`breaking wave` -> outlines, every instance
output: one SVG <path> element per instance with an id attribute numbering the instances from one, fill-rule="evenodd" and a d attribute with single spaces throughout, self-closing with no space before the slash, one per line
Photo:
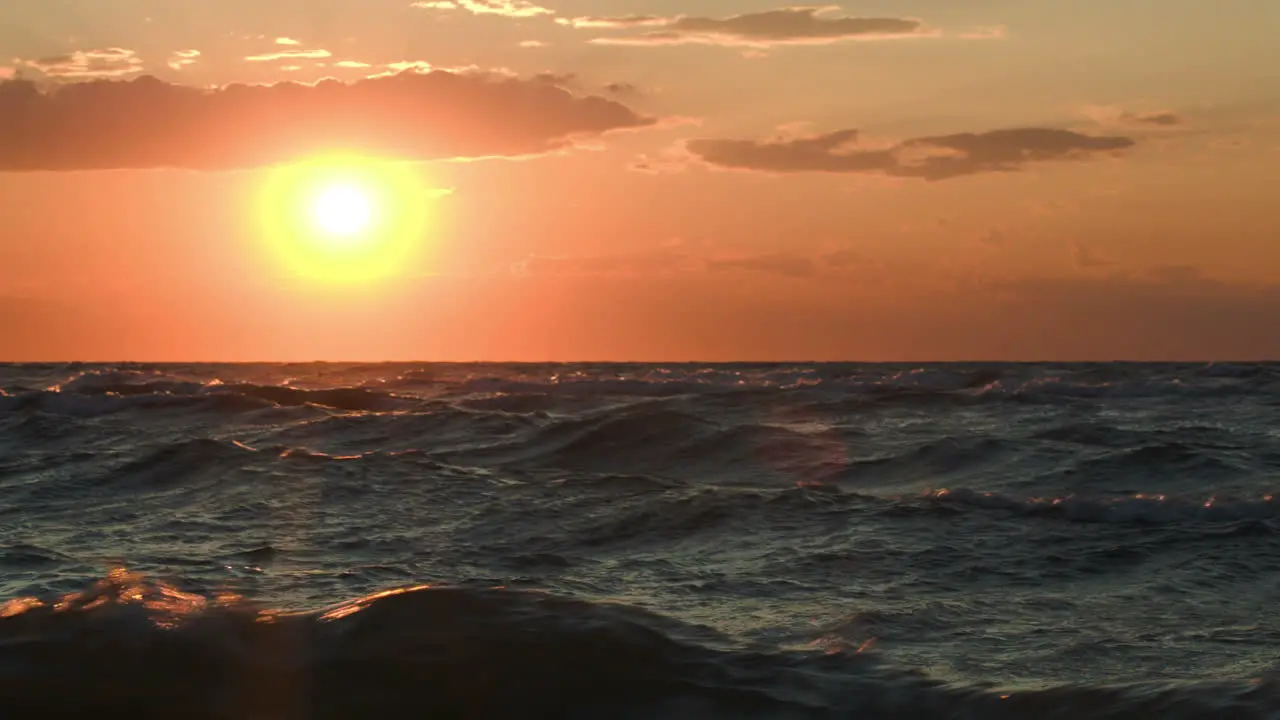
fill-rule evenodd
<path id="1" fill-rule="evenodd" d="M 0 706 L 15 717 L 65 717 L 111 713 L 131 717 L 264 718 L 357 718 L 405 715 L 438 718 L 795 718 L 1093 718 L 1268 718 L 1280 711 L 1280 685 L 1266 678 L 1250 682 L 1068 686 L 1028 689 L 953 685 L 932 679 L 922 672 L 896 669 L 868 647 L 850 647 L 833 637 L 805 649 L 778 650 L 744 647 L 712 631 L 622 604 L 580 601 L 541 593 L 492 588 L 408 588 L 385 591 L 313 611 L 282 612 L 255 606 L 236 597 L 199 595 L 118 571 L 89 589 L 45 603 L 35 598 L 14 599 L 0 609 Z"/>

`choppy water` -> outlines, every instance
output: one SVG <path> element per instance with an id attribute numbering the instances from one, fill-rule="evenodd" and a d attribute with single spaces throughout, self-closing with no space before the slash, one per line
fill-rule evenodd
<path id="1" fill-rule="evenodd" d="M 0 366 L 0 597 L 0 715 L 122 710 L 138 717 L 276 718 L 398 716 L 444 718 L 910 718 L 1279 717 L 1280 577 L 1280 365 L 1105 365 L 514 365 Z"/>

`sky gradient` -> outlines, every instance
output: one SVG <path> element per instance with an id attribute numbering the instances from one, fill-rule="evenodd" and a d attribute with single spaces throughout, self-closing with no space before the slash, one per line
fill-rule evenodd
<path id="1" fill-rule="evenodd" d="M 1239 0 L 1083 3 L 924 0 L 799 7 L 780 4 L 640 1 L 394 0 L 114 0 L 0 1 L 0 99 L 0 360 L 1051 360 L 1280 358 L 1280 229 L 1274 186 L 1280 175 L 1280 67 L 1272 58 L 1280 5 Z M 337 152 L 393 161 L 415 176 L 414 192 L 396 199 L 424 217 L 397 272 L 368 283 L 328 283 L 296 276 L 263 232 L 263 199 L 278 168 Z"/>

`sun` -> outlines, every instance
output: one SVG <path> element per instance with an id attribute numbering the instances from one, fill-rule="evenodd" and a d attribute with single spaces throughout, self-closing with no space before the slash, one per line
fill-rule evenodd
<path id="1" fill-rule="evenodd" d="M 320 188 L 315 197 L 311 209 L 312 219 L 317 229 L 323 233 L 344 238 L 351 238 L 369 229 L 374 213 L 374 204 L 369 192 L 359 187 L 348 184 L 336 184 L 331 186 Z"/>
<path id="2" fill-rule="evenodd" d="M 264 177 L 258 214 L 265 246 L 290 275 L 330 284 L 366 283 L 406 274 L 422 266 L 424 252 L 431 247 L 430 209 L 441 191 L 428 189 L 421 165 L 384 159 L 337 155 L 315 158 L 271 169 Z"/>

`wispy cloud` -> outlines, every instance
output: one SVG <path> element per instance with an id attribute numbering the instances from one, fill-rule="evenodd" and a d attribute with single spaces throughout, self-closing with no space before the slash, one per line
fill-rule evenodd
<path id="1" fill-rule="evenodd" d="M 636 277 L 699 273 L 743 273 L 797 279 L 826 275 L 846 275 L 851 272 L 870 270 L 873 263 L 856 252 L 844 250 L 807 254 L 788 252 L 730 253 L 670 246 L 631 252 L 595 255 L 564 256 L 530 255 L 513 264 L 510 271 L 517 276 L 619 276 Z"/>
<path id="2" fill-rule="evenodd" d="M 1056 160 L 1081 159 L 1100 153 L 1123 150 L 1135 145 L 1131 138 L 1090 136 L 1066 130 L 1045 128 L 1020 128 L 909 139 L 887 148 L 860 148 L 858 130 L 843 130 L 806 137 L 764 140 L 724 139 L 697 139 L 686 142 L 685 148 L 704 163 L 724 168 L 775 173 L 873 173 L 935 181 L 979 173 L 1016 171 L 1030 163 Z"/>
<path id="3" fill-rule="evenodd" d="M 589 16 L 566 18 L 557 18 L 556 23 L 579 29 L 625 29 L 649 27 L 663 27 L 673 24 L 678 18 L 656 16 L 650 15 L 635 15 L 631 16 L 611 17 Z"/>
<path id="4" fill-rule="evenodd" d="M 368 77 L 372 78 L 389 77 L 398 75 L 406 72 L 425 73 L 431 72 L 436 69 L 428 62 L 424 61 L 397 61 L 381 66 L 385 69 Z"/>
<path id="5" fill-rule="evenodd" d="M 1115 263 L 1099 256 L 1096 252 L 1082 242 L 1077 241 L 1072 243 L 1071 247 L 1073 264 L 1077 269 L 1084 270 L 1091 270 L 1113 266 Z"/>
<path id="6" fill-rule="evenodd" d="M 342 148 L 375 156 L 409 160 L 530 156 L 572 147 L 577 141 L 613 131 L 651 127 L 657 122 L 618 102 L 600 96 L 578 95 L 540 81 L 493 74 L 436 70 L 431 72 L 408 72 L 345 83 L 330 79 L 313 85 L 285 82 L 269 85 L 232 85 L 210 90 L 171 84 L 146 75 L 130 82 L 96 81 L 66 84 L 44 91 L 32 81 L 10 80 L 0 86 L 0 171 L 121 169 L 171 167 L 204 170 L 219 170 L 265 166 Z"/>
<path id="7" fill-rule="evenodd" d="M 706 261 L 706 268 L 715 271 L 744 271 L 778 275 L 786 277 L 799 278 L 811 277 L 818 272 L 820 265 L 815 259 L 807 256 L 782 252 L 750 255 L 722 258 L 711 258 Z"/>
<path id="8" fill-rule="evenodd" d="M 1002 25 L 996 25 L 994 26 L 984 26 L 961 32 L 958 35 L 959 38 L 967 40 L 977 40 L 1002 39 L 1007 36 L 1007 28 Z"/>
<path id="9" fill-rule="evenodd" d="M 1171 129 L 1185 126 L 1188 122 L 1187 118 L 1180 114 L 1170 110 L 1134 111 L 1114 106 L 1088 106 L 1083 109 L 1083 114 L 1100 125 L 1153 129 Z"/>
<path id="10" fill-rule="evenodd" d="M 283 46 L 300 46 L 302 41 L 287 37 L 279 37 L 274 40 L 275 44 Z"/>
<path id="11" fill-rule="evenodd" d="M 604 90 L 612 95 L 623 96 L 638 96 L 643 94 L 639 87 L 631 83 L 623 82 L 613 82 L 605 85 Z"/>
<path id="12" fill-rule="evenodd" d="M 554 14 L 554 11 L 525 0 L 421 0 L 410 5 L 413 7 L 423 9 L 450 10 L 461 9 L 479 15 L 494 15 L 512 18 L 527 18 Z"/>
<path id="13" fill-rule="evenodd" d="M 247 56 L 243 59 L 247 62 L 269 62 L 285 60 L 323 59 L 332 57 L 332 53 L 327 50 L 321 49 L 309 50 L 285 51 Z"/>
<path id="14" fill-rule="evenodd" d="M 558 19 L 561 24 L 582 29 L 607 29 L 616 30 L 651 28 L 650 33 L 594 38 L 590 42 L 599 44 L 652 45 L 701 44 L 760 48 L 781 45 L 826 44 L 844 41 L 920 37 L 936 34 L 926 30 L 920 20 L 912 18 L 857 17 L 840 15 L 839 6 L 794 7 L 716 18 L 681 15 L 669 17 L 643 15 L 615 17 L 590 16 Z"/>
<path id="15" fill-rule="evenodd" d="M 1135 124 L 1160 126 L 1165 127 L 1181 125 L 1185 122 L 1184 118 L 1175 113 L 1166 111 L 1141 114 L 1125 114 L 1124 119 Z"/>
<path id="16" fill-rule="evenodd" d="M 192 49 L 190 50 L 181 50 L 174 52 L 166 64 L 173 70 L 180 70 L 187 66 L 195 63 L 201 55 L 201 51 Z"/>
<path id="17" fill-rule="evenodd" d="M 123 48 L 108 48 L 76 52 L 33 60 L 17 60 L 17 67 L 34 70 L 50 78 L 81 79 L 124 77 L 142 72 L 144 64 L 135 51 Z"/>

